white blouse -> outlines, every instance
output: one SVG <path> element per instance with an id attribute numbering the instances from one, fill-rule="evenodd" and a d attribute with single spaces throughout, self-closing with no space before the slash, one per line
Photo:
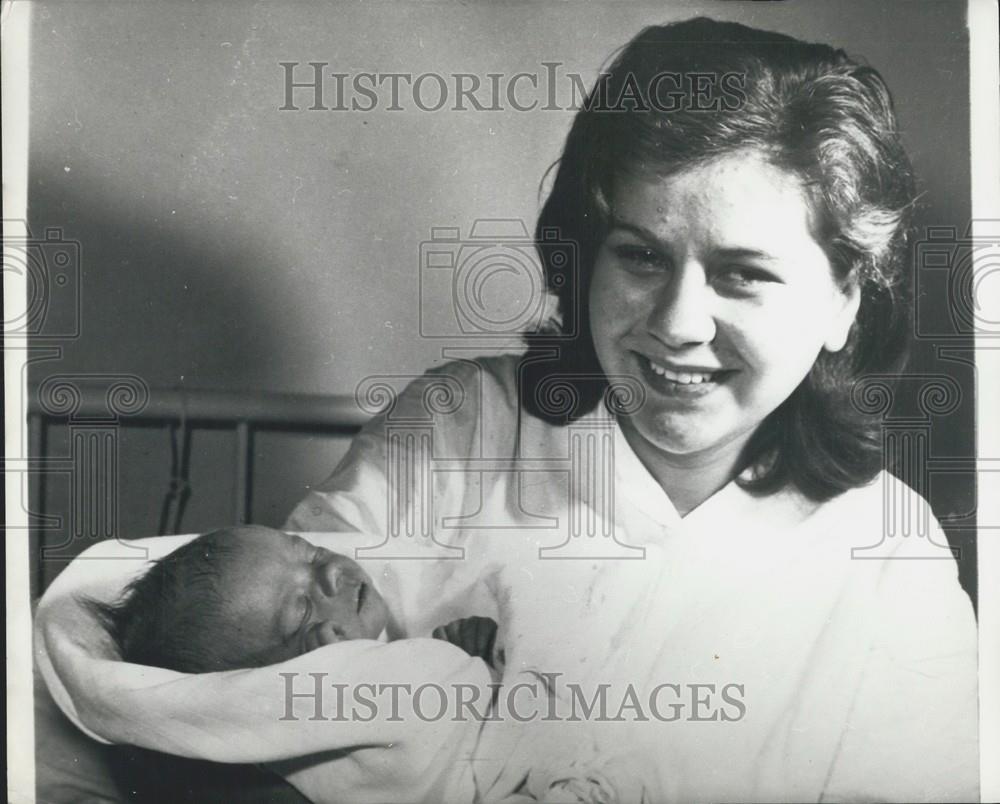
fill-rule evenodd
<path id="1" fill-rule="evenodd" d="M 300 504 L 287 523 L 296 530 L 354 529 L 388 536 L 372 542 L 371 559 L 429 552 L 443 560 L 399 563 L 416 569 L 399 574 L 401 632 L 415 635 L 455 617 L 496 612 L 507 657 L 507 680 L 526 670 L 559 674 L 554 687 L 564 701 L 590 702 L 605 684 L 607 711 L 584 718 L 601 751 L 642 769 L 650 800 L 971 800 L 978 791 L 976 624 L 971 604 L 958 582 L 955 562 L 927 502 L 890 474 L 820 505 L 791 490 L 757 498 L 732 482 L 682 519 L 603 406 L 570 426 L 556 427 L 517 411 L 516 356 L 447 364 L 408 386 L 389 413 L 368 425 L 330 479 Z M 566 722 L 567 740 L 581 724 Z"/>

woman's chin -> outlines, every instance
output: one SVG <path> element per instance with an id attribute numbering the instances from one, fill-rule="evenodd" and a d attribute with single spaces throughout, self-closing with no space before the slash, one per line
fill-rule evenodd
<path id="1" fill-rule="evenodd" d="M 644 450 L 653 450 L 665 456 L 682 456 L 695 455 L 713 447 L 715 442 L 706 437 L 706 428 L 693 426 L 690 422 L 676 422 L 659 418 L 652 419 L 632 417 L 624 428 L 629 437 L 629 442 L 637 452 Z"/>
<path id="2" fill-rule="evenodd" d="M 668 437 L 661 437 L 653 439 L 645 439 L 649 447 L 665 458 L 674 458 L 680 461 L 689 460 L 710 450 L 710 446 L 703 443 L 695 437 L 685 438 L 672 435 Z"/>

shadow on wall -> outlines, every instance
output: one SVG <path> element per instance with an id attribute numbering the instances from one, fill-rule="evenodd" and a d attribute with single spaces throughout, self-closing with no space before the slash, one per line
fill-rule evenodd
<path id="1" fill-rule="evenodd" d="M 78 242 L 81 256 L 78 273 L 68 272 L 79 289 L 79 336 L 50 342 L 57 356 L 31 363 L 28 378 L 33 386 L 53 375 L 133 374 L 151 387 L 278 390 L 287 387 L 287 356 L 303 323 L 282 299 L 294 276 L 282 269 L 278 243 L 235 222 L 231 230 L 183 228 L 149 214 L 145 198 L 122 198 L 96 176 L 74 176 L 72 183 L 50 160 L 38 159 L 29 187 L 29 228 L 35 238 L 43 238 L 47 229 L 56 228 L 64 239 Z M 347 438 L 324 438 L 301 433 L 261 434 L 254 439 L 254 521 L 279 526 L 309 485 L 327 476 L 345 449 Z M 171 442 L 167 427 L 143 426 L 117 430 L 117 506 L 114 532 L 128 538 L 155 534 L 162 504 L 170 484 Z M 191 440 L 191 493 L 181 528 L 194 533 L 233 522 L 235 442 L 231 429 L 196 430 Z M 61 526 L 45 532 L 45 545 L 60 547 L 58 559 L 48 560 L 36 575 L 42 590 L 76 553 L 89 546 L 89 539 L 71 539 L 69 478 L 54 472 L 43 479 L 45 514 L 60 518 Z M 72 328 L 76 293 L 52 294 L 47 319 L 64 332 Z M 67 426 L 50 424 L 44 454 L 55 457 L 70 455 Z M 269 276 L 267 286 L 252 277 Z"/>
<path id="2" fill-rule="evenodd" d="M 183 226 L 145 213 L 152 206 L 143 198 L 120 198 L 112 188 L 103 187 L 99 176 L 75 177 L 71 183 L 51 159 L 33 159 L 29 195 L 29 225 L 36 238 L 48 227 L 57 227 L 67 239 L 79 241 L 80 336 L 60 343 L 62 363 L 74 372 L 132 372 L 153 385 L 240 389 L 273 387 L 282 376 L 283 345 L 296 340 L 293 336 L 297 322 L 293 311 L 282 304 L 284 287 L 293 279 L 281 270 L 280 244 L 236 220 L 229 231 Z M 57 370 L 55 364 L 47 363 L 31 381 Z M 267 287 L 251 278 L 264 275 L 271 279 Z"/>

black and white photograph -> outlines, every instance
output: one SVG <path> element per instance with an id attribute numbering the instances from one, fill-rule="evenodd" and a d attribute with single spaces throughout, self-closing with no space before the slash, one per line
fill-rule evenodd
<path id="1" fill-rule="evenodd" d="M 9 802 L 416 804 L 993 801 L 1000 795 L 1000 419 L 1000 113 L 996 0 L 785 0 L 581 1 L 3 0 L 3 224 L 8 796 Z"/>

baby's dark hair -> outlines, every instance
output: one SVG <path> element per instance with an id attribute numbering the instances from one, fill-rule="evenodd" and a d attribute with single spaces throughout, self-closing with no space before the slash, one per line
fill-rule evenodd
<path id="1" fill-rule="evenodd" d="M 223 637 L 228 630 L 223 617 L 223 599 L 219 592 L 220 582 L 226 565 L 237 549 L 240 534 L 231 529 L 220 529 L 200 536 L 155 562 L 147 572 L 129 584 L 119 601 L 110 604 L 88 599 L 83 602 L 103 622 L 123 661 L 191 673 L 212 672 L 252 666 L 253 660 L 234 654 L 232 642 Z"/>

